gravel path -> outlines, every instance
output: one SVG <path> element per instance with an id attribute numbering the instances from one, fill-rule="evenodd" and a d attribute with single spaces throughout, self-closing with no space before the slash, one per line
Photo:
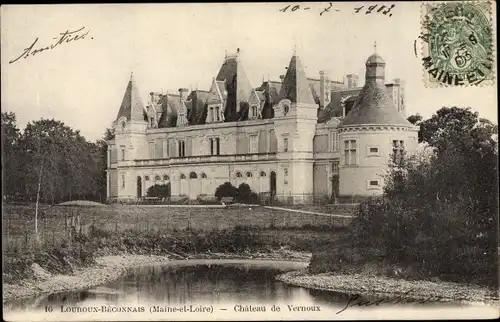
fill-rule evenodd
<path id="1" fill-rule="evenodd" d="M 277 278 L 278 280 L 289 284 L 308 288 L 341 292 L 351 294 L 378 296 L 394 296 L 401 295 L 415 300 L 432 298 L 437 301 L 462 301 L 469 302 L 498 303 L 498 291 L 496 291 L 475 285 L 469 285 L 450 282 L 436 282 L 420 280 L 418 281 L 412 281 L 376 276 L 369 276 L 360 274 L 344 275 L 337 275 L 332 273 L 314 274 L 310 274 L 303 270 L 280 274 Z"/>

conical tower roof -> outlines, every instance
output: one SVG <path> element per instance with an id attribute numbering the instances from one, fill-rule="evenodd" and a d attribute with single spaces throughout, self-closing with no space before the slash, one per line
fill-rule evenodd
<path id="1" fill-rule="evenodd" d="M 294 103 L 300 103 L 315 104 L 315 102 L 311 91 L 309 82 L 306 77 L 304 69 L 299 56 L 294 53 L 291 59 L 285 76 L 280 91 L 279 95 L 280 99 L 288 99 Z"/>
<path id="2" fill-rule="evenodd" d="M 131 75 L 118 113 L 117 118 L 125 117 L 129 120 L 134 121 L 144 121 L 145 117 L 145 110 L 144 105 L 140 97 L 133 75 Z"/>
<path id="3" fill-rule="evenodd" d="M 385 85 L 385 63 L 381 56 L 375 53 L 369 57 L 366 63 L 366 77 L 365 84 L 358 96 L 352 108 L 341 123 L 342 126 L 369 124 L 384 125 L 398 125 L 411 126 L 411 123 L 404 118 L 396 108 L 392 100 L 387 93 Z"/>

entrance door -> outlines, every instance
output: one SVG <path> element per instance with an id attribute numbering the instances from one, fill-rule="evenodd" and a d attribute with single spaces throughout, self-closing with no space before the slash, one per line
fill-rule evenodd
<path id="1" fill-rule="evenodd" d="M 142 180 L 140 176 L 138 176 L 137 179 L 137 198 L 140 199 L 142 198 Z"/>
<path id="2" fill-rule="evenodd" d="M 336 204 L 339 194 L 339 176 L 337 175 L 332 175 L 332 199 Z"/>
<path id="3" fill-rule="evenodd" d="M 270 176 L 270 188 L 271 196 L 273 199 L 276 194 L 276 173 L 273 171 L 271 171 Z"/>

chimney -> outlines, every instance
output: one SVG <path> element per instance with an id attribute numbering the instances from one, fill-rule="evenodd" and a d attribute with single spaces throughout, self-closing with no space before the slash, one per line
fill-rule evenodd
<path id="1" fill-rule="evenodd" d="M 347 89 L 357 88 L 358 86 L 359 76 L 355 74 L 349 74 L 345 76 L 344 83 L 344 87 Z"/>
<path id="2" fill-rule="evenodd" d="M 281 81 L 281 83 L 283 83 L 285 76 L 284 75 L 280 75 L 279 77 Z"/>
<path id="3" fill-rule="evenodd" d="M 179 91 L 180 101 L 183 102 L 186 100 L 189 90 L 186 88 L 181 88 L 177 91 Z"/>
<path id="4" fill-rule="evenodd" d="M 320 94 L 319 92 L 320 98 L 320 107 L 323 108 L 328 105 L 330 101 L 331 87 L 331 83 L 328 74 L 323 70 L 319 71 L 320 77 Z"/>

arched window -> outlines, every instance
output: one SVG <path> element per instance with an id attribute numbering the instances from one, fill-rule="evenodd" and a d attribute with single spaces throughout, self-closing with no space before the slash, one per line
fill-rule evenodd
<path id="1" fill-rule="evenodd" d="M 202 173 L 201 176 L 201 178 L 206 179 L 207 177 L 208 176 L 204 173 Z"/>
<path id="2" fill-rule="evenodd" d="M 168 175 L 164 175 L 163 178 L 164 181 L 169 181 L 170 179 Z"/>
<path id="3" fill-rule="evenodd" d="M 162 178 L 158 175 L 155 176 L 155 181 L 160 181 L 161 179 Z"/>
<path id="4" fill-rule="evenodd" d="M 252 177 L 252 173 L 251 172 L 247 172 L 246 175 L 248 177 Z"/>
<path id="5" fill-rule="evenodd" d="M 267 174 L 263 171 L 261 171 L 260 174 L 261 177 L 265 177 L 266 175 Z"/>
<path id="6" fill-rule="evenodd" d="M 180 174 L 180 179 L 186 179 L 186 176 L 184 174 Z"/>
<path id="7" fill-rule="evenodd" d="M 145 181 L 149 181 L 149 176 L 145 176 Z"/>
<path id="8" fill-rule="evenodd" d="M 236 175 L 236 177 L 241 178 L 242 177 L 242 173 L 241 172 L 237 172 Z"/>
<path id="9" fill-rule="evenodd" d="M 196 179 L 197 178 L 197 174 L 195 172 L 191 172 L 189 176 L 190 179 Z"/>

